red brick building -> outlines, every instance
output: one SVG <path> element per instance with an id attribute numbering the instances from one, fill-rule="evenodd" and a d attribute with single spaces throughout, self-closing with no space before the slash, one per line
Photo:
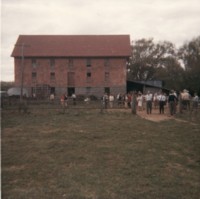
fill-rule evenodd
<path id="1" fill-rule="evenodd" d="M 129 35 L 20 35 L 15 46 L 11 56 L 14 57 L 15 75 L 15 86 L 20 87 L 23 83 L 23 87 L 27 89 L 30 95 L 34 93 L 39 96 L 45 96 L 53 92 L 57 95 L 67 92 L 70 96 L 74 91 L 77 94 L 101 96 L 105 91 L 115 94 L 119 92 L 124 93 L 126 92 L 126 67 L 127 61 L 131 55 L 130 39 Z"/>

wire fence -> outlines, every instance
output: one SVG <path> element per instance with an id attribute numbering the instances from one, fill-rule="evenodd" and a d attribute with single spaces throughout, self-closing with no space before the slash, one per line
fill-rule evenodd
<path id="1" fill-rule="evenodd" d="M 6 98 L 1 101 L 1 108 L 6 110 L 17 109 L 25 107 L 29 109 L 36 109 L 34 108 L 41 109 L 64 109 L 62 108 L 69 109 L 116 109 L 131 108 L 130 105 L 125 105 L 123 101 L 118 101 L 116 100 L 112 102 L 105 102 L 101 99 L 97 99 L 93 100 L 89 99 L 80 100 L 74 100 L 71 98 L 69 98 L 63 102 L 60 101 L 60 99 L 48 100 L 28 99 L 24 99 L 21 103 L 19 98 Z"/>
<path id="2" fill-rule="evenodd" d="M 71 97 L 66 100 L 67 101 L 61 102 L 60 99 L 56 98 L 52 100 L 48 99 L 42 99 L 44 100 L 29 98 L 25 99 L 21 102 L 19 98 L 15 97 L 10 98 L 8 97 L 6 98 L 1 98 L 1 109 L 8 110 L 17 110 L 26 112 L 31 110 L 38 109 L 36 110 L 43 109 L 59 109 L 64 111 L 68 109 L 100 109 L 98 110 L 102 111 L 105 109 L 128 109 L 132 110 L 132 114 L 133 113 L 133 102 L 127 102 L 123 100 L 119 100 L 115 99 L 114 101 L 110 102 L 108 101 L 106 102 L 99 98 L 93 99 L 77 99 L 75 100 Z M 176 110 L 181 113 L 185 111 L 193 111 L 194 109 L 192 99 L 187 107 L 186 105 L 180 103 L 176 105 Z M 152 109 L 159 109 L 159 104 L 154 105 L 156 104 L 152 103 Z M 144 101 L 143 103 L 142 110 L 146 110 L 146 102 Z M 199 111 L 200 107 L 199 103 L 196 108 L 195 106 L 196 111 Z M 169 105 L 168 102 L 165 106 L 166 110 L 167 109 Z M 136 101 L 135 107 L 137 110 L 137 103 Z"/>

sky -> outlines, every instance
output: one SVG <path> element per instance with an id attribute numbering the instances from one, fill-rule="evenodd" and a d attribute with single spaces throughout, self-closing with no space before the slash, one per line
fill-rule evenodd
<path id="1" fill-rule="evenodd" d="M 1 0 L 1 61 L 0 65 L 1 69 L 0 81 L 14 81 L 14 59 L 10 56 L 19 35 L 112 35 L 129 34 L 132 41 L 144 38 L 153 38 L 155 42 L 162 41 L 169 41 L 175 44 L 177 48 L 200 35 L 200 0 Z"/>

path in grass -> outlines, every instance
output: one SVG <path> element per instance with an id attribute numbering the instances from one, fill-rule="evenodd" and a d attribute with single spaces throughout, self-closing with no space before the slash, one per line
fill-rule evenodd
<path id="1" fill-rule="evenodd" d="M 187 116 L 185 119 L 176 117 L 177 116 L 171 116 L 169 113 L 168 109 L 166 109 L 164 114 L 160 114 L 158 109 L 153 109 L 152 112 L 152 114 L 147 114 L 146 111 L 147 110 L 137 111 L 137 115 L 144 119 L 149 120 L 155 122 L 160 122 L 168 120 L 172 120 L 172 119 L 177 121 L 178 122 L 187 123 L 193 125 L 197 125 L 197 123 L 191 120 L 195 119 L 192 117 L 194 116 L 190 117 L 187 112 Z M 131 114 L 131 109 L 109 109 L 109 112 L 120 112 L 118 111 L 125 112 L 130 112 Z M 187 121 L 186 119 L 187 118 Z"/>
<path id="2" fill-rule="evenodd" d="M 195 117 L 187 113 L 184 113 L 188 116 L 184 119 L 182 118 L 179 118 L 175 116 L 171 116 L 167 110 L 165 114 L 162 114 L 158 113 L 158 110 L 154 110 L 153 109 L 152 114 L 147 114 L 146 111 L 138 111 L 137 114 L 138 115 L 143 118 L 154 122 L 159 122 L 167 120 L 171 120 L 172 119 L 177 121 L 178 122 L 187 123 L 192 125 L 196 125 L 198 124 L 194 121 L 192 121 L 196 118 Z M 184 120 L 186 119 L 187 117 L 187 120 Z"/>
<path id="3" fill-rule="evenodd" d="M 159 111 L 158 109 L 154 109 L 152 112 L 152 114 L 147 114 L 145 110 L 139 111 L 137 111 L 137 115 L 143 118 L 154 122 L 158 122 L 171 119 L 175 117 L 171 117 L 167 111 L 165 114 L 159 114 L 158 111 Z M 124 112 L 130 112 L 131 114 L 131 109 L 109 109 L 109 112 L 121 111 Z"/>
<path id="4" fill-rule="evenodd" d="M 145 110 L 141 111 L 137 111 L 137 114 L 141 117 L 148 120 L 156 122 L 158 122 L 171 119 L 174 117 L 170 116 L 169 115 L 168 113 L 162 114 L 158 113 L 158 110 L 154 110 L 153 109 L 152 114 L 147 114 Z"/>

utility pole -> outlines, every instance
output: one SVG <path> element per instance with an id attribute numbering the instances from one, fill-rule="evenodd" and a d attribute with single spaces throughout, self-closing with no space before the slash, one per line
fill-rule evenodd
<path id="1" fill-rule="evenodd" d="M 24 75 L 24 43 L 22 43 L 21 48 L 21 87 L 20 98 L 20 102 L 24 101 L 23 100 L 23 89 Z"/>
<path id="2" fill-rule="evenodd" d="M 22 104 L 23 100 L 23 94 L 24 80 L 24 47 L 28 47 L 31 45 L 25 45 L 25 43 L 21 43 L 23 44 L 18 44 L 14 45 L 17 47 L 21 47 L 21 80 L 20 95 L 20 101 Z"/>

